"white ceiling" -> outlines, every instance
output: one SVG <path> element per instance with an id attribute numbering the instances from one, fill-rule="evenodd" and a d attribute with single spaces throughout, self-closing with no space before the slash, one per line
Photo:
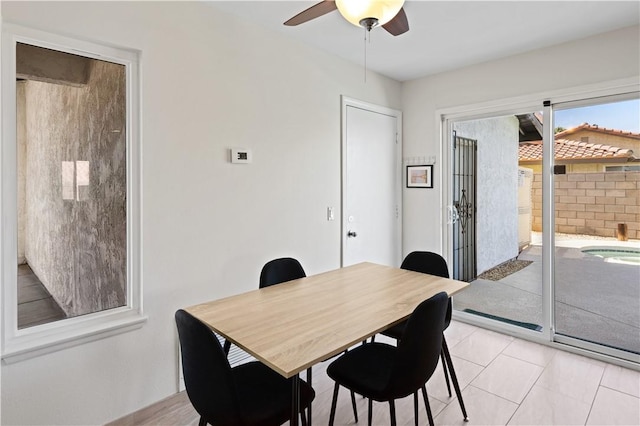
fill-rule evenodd
<path id="1" fill-rule="evenodd" d="M 633 25 L 640 24 L 640 1 L 427 1 L 407 0 L 404 7 L 409 21 L 410 31 L 395 38 L 381 28 L 374 29 L 366 46 L 366 67 L 397 80 L 403 81 L 525 52 Z M 364 30 L 347 22 L 335 11 L 295 27 L 284 26 L 283 22 L 319 1 L 236 1 L 210 1 L 213 7 L 241 16 L 245 19 L 336 55 L 364 66 Z"/>

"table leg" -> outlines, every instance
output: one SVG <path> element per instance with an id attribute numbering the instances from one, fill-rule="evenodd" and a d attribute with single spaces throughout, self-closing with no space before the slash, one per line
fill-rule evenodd
<path id="1" fill-rule="evenodd" d="M 308 425 L 311 426 L 312 424 L 312 403 L 310 402 L 308 409 Z M 311 387 L 312 385 L 312 371 L 311 367 L 307 369 L 307 382 Z"/>
<path id="2" fill-rule="evenodd" d="M 292 408 L 290 420 L 290 426 L 298 426 L 299 415 L 300 409 L 300 395 L 299 378 L 299 374 L 297 374 L 292 377 Z"/>

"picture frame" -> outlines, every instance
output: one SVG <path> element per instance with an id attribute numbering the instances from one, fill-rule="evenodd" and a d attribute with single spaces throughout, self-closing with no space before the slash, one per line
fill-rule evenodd
<path id="1" fill-rule="evenodd" d="M 406 188 L 433 188 L 433 165 L 407 165 L 406 168 Z"/>

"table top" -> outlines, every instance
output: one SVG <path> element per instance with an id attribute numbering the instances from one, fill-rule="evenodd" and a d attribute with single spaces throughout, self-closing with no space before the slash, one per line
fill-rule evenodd
<path id="1" fill-rule="evenodd" d="M 406 319 L 421 302 L 442 291 L 452 295 L 470 284 L 464 282 L 371 263 L 361 263 L 350 266 L 186 308 L 185 310 L 207 324 L 214 330 L 283 376 L 290 377 L 327 358 L 335 355 L 394 324 Z"/>

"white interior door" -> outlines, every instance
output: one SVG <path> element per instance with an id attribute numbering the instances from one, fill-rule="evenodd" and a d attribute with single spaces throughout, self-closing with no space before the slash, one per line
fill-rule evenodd
<path id="1" fill-rule="evenodd" d="M 342 264 L 345 266 L 365 261 L 399 267 L 401 256 L 401 138 L 401 112 L 348 99 L 343 99 L 343 173 Z"/>

